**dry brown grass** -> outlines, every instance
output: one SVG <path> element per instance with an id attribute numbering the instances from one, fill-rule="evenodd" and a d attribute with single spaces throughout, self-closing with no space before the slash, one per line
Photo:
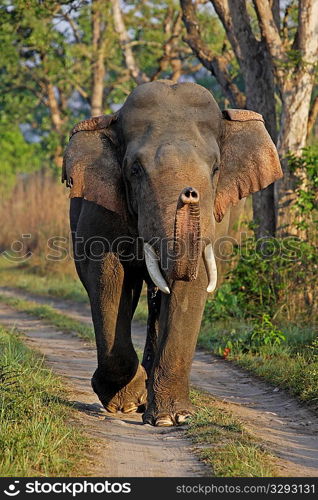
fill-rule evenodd
<path id="1" fill-rule="evenodd" d="M 2 250 L 10 251 L 17 261 L 27 252 L 31 252 L 32 256 L 25 261 L 37 272 L 57 272 L 63 268 L 63 273 L 74 275 L 74 266 L 70 255 L 68 211 L 69 202 L 67 189 L 50 172 L 40 171 L 33 174 L 21 177 L 17 182 L 10 196 L 0 204 L 0 219 L 2 223 L 0 235 L 0 246 Z M 52 238 L 58 238 L 59 245 L 63 247 L 62 259 L 57 259 L 58 253 L 52 250 Z M 19 245 L 18 241 L 23 241 L 23 248 L 18 253 Z"/>

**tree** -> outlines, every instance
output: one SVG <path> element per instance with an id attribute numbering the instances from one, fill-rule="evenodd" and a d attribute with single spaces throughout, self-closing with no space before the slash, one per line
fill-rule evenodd
<path id="1" fill-rule="evenodd" d="M 297 9 L 298 21 L 294 22 L 295 9 L 294 2 L 289 2 L 286 7 L 283 21 L 281 22 L 279 0 L 253 0 L 254 8 L 244 0 L 210 0 L 224 28 L 234 54 L 239 64 L 244 80 L 246 102 L 242 99 L 228 73 L 228 66 L 223 55 L 213 53 L 202 39 L 196 13 L 196 5 L 190 0 L 181 0 L 184 21 L 187 31 L 186 41 L 204 65 L 216 78 L 233 106 L 257 110 L 264 116 L 266 126 L 274 142 L 278 142 L 278 150 L 283 161 L 284 177 L 277 185 L 276 197 L 273 185 L 261 192 L 253 195 L 253 204 L 254 218 L 259 225 L 256 236 L 275 234 L 275 207 L 279 199 L 280 208 L 278 213 L 280 230 L 284 227 L 291 231 L 291 222 L 293 218 L 292 206 L 295 198 L 295 180 L 285 159 L 287 152 L 300 153 L 305 144 L 311 95 L 313 87 L 314 68 L 318 49 L 318 3 L 313 0 L 299 0 Z M 278 86 L 281 102 L 280 131 L 277 137 L 276 118 L 275 86 Z M 255 29 L 256 15 L 258 22 Z"/>
<path id="2" fill-rule="evenodd" d="M 129 1 L 122 4 L 123 10 L 118 1 L 91 0 L 37 1 L 7 0 L 0 7 L 2 29 L 0 39 L 2 50 L 0 56 L 0 81 L 3 109 L 15 126 L 28 123 L 34 133 L 34 138 L 40 141 L 48 156 L 56 165 L 61 165 L 62 153 L 70 130 L 75 122 L 90 115 L 98 115 L 111 111 L 116 105 L 121 104 L 136 84 L 161 77 L 172 77 L 176 82 L 181 75 L 198 70 L 198 64 L 193 66 L 194 58 L 191 51 L 181 38 L 182 25 L 178 5 L 174 0 L 145 2 Z"/>
<path id="3" fill-rule="evenodd" d="M 29 2 L 12 1 L 1 7 L 2 24 L 1 35 L 1 45 L 6 49 L 1 51 L 0 62 L 0 82 L 3 93 L 3 113 L 8 116 L 15 125 L 29 123 L 33 128 L 37 138 L 42 138 L 56 163 L 60 163 L 66 124 L 69 112 L 67 100 L 73 90 L 67 79 L 68 71 L 68 55 L 67 42 L 62 35 L 54 26 L 54 20 L 63 6 L 62 2 L 51 2 L 45 1 L 40 3 L 33 0 Z"/>
<path id="4" fill-rule="evenodd" d="M 122 54 L 124 64 L 131 78 L 137 85 L 160 78 L 169 78 L 176 82 L 184 75 L 194 73 L 201 68 L 201 64 L 194 63 L 192 52 L 182 40 L 183 28 L 181 20 L 181 14 L 178 4 L 175 0 L 167 0 L 163 2 L 156 0 L 149 2 L 141 2 L 134 0 L 123 4 L 130 8 L 123 9 L 120 0 L 111 0 L 114 24 Z"/>
<path id="5" fill-rule="evenodd" d="M 293 205 L 296 197 L 295 190 L 297 180 L 294 173 L 290 171 L 286 157 L 287 153 L 300 154 L 306 143 L 308 123 L 311 99 L 314 83 L 314 75 L 317 62 L 318 50 L 318 2 L 314 0 L 298 0 L 297 23 L 293 30 L 294 34 L 290 36 L 291 29 L 288 24 L 288 17 L 293 6 L 293 2 L 288 3 L 285 10 L 285 16 L 281 33 L 275 23 L 268 1 L 254 0 L 255 7 L 262 36 L 265 41 L 279 90 L 282 106 L 278 144 L 278 148 L 282 161 L 284 176 L 277 184 L 278 213 L 281 232 L 285 233 L 291 230 L 291 220 L 293 215 L 290 209 Z M 299 177 L 304 181 L 304 172 L 298 172 Z"/>

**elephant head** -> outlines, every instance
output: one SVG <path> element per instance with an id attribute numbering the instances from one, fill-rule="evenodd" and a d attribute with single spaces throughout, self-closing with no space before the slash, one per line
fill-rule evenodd
<path id="1" fill-rule="evenodd" d="M 262 116 L 254 112 L 245 110 L 228 110 L 221 112 L 211 93 L 201 86 L 193 83 L 174 83 L 166 80 L 148 83 L 138 86 L 130 95 L 120 110 L 112 115 L 93 118 L 80 123 L 73 129 L 71 143 L 65 154 L 63 173 L 63 178 L 71 188 L 71 197 L 81 197 L 94 202 L 118 214 L 125 220 L 133 221 L 138 235 L 143 238 L 146 264 L 152 281 L 164 292 L 168 294 L 172 282 L 177 280 L 190 281 L 196 279 L 199 261 L 203 255 L 207 273 L 207 291 L 212 292 L 216 284 L 216 267 L 212 244 L 215 232 L 215 225 L 221 221 L 227 209 L 249 194 L 264 188 L 282 176 L 280 164 L 276 149 L 265 128 Z"/>

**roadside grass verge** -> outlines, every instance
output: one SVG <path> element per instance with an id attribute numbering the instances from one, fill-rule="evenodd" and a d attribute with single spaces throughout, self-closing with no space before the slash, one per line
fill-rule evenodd
<path id="1" fill-rule="evenodd" d="M 196 390 L 191 390 L 191 401 L 198 408 L 198 412 L 191 420 L 186 430 L 186 435 L 197 445 L 197 454 L 212 470 L 213 475 L 220 477 L 275 477 L 275 459 L 262 445 L 259 441 L 246 431 L 243 425 L 226 410 L 223 404 L 211 396 Z"/>
<path id="2" fill-rule="evenodd" d="M 93 328 L 85 324 L 59 312 L 50 306 L 46 305 L 40 305 L 34 301 L 30 301 L 6 296 L 0 294 L 0 302 L 4 303 L 18 311 L 26 313 L 45 321 L 50 324 L 65 332 L 75 334 L 84 340 L 95 343 L 95 337 Z M 135 347 L 136 353 L 141 363 L 143 353 L 140 349 Z"/>
<path id="3" fill-rule="evenodd" d="M 2 256 L 0 258 L 0 284 L 3 286 L 18 288 L 35 294 L 68 299 L 78 302 L 88 302 L 87 294 L 79 279 L 73 278 L 68 274 L 64 274 L 60 272 L 57 274 L 44 274 L 27 262 L 23 263 L 14 263 Z"/>
<path id="4" fill-rule="evenodd" d="M 24 344 L 17 332 L 0 328 L 0 477 L 78 476 L 83 475 L 85 467 L 84 459 L 87 440 L 82 431 L 69 423 L 74 416 L 74 411 L 71 406 L 66 400 L 60 379 L 44 366 L 43 359 Z"/>
<path id="5" fill-rule="evenodd" d="M 94 341 L 94 335 L 93 328 L 67 316 L 57 311 L 49 305 L 40 305 L 36 302 L 5 296 L 0 294 L 0 301 L 12 307 L 17 310 L 37 317 L 38 318 L 46 321 L 63 331 L 76 334 L 85 340 Z"/>
<path id="6" fill-rule="evenodd" d="M 247 370 L 276 386 L 286 389 L 293 395 L 317 408 L 318 406 L 318 350 L 317 331 L 314 326 L 289 324 L 280 324 L 278 329 L 265 331 L 261 331 L 262 335 L 255 335 L 255 325 L 245 320 L 232 320 L 215 322 L 213 326 L 209 324 L 203 325 L 199 338 L 198 345 L 237 364 Z M 278 334 L 284 336 L 281 338 L 277 337 Z"/>
<path id="7" fill-rule="evenodd" d="M 58 275 L 38 273 L 35 268 L 31 267 L 28 263 L 18 264 L 11 262 L 3 256 L 0 259 L 0 286 L 4 286 L 13 288 L 17 288 L 32 294 L 71 300 L 78 303 L 88 303 L 88 297 L 86 291 L 81 283 L 79 278 L 74 279 L 68 274 L 59 273 Z M 134 319 L 142 323 L 146 323 L 148 314 L 147 297 L 146 290 L 143 288 L 137 308 L 135 312 Z"/>

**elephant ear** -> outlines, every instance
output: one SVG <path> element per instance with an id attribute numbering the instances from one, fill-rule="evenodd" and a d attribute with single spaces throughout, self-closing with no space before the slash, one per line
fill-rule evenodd
<path id="1" fill-rule="evenodd" d="M 229 207 L 250 194 L 265 188 L 283 175 L 277 151 L 265 127 L 262 115 L 248 110 L 231 109 L 223 111 L 221 140 L 220 144 L 221 158 L 214 208 L 215 221 L 220 222 Z"/>
<path id="2" fill-rule="evenodd" d="M 126 212 L 124 197 L 124 190 L 120 165 L 117 156 L 117 140 L 113 125 L 116 120 L 116 115 L 96 117 L 82 121 L 73 128 L 69 143 L 64 154 L 62 176 L 62 182 L 66 181 L 66 185 L 70 188 L 70 198 L 79 197 L 96 203 L 109 210 L 124 216 Z"/>

